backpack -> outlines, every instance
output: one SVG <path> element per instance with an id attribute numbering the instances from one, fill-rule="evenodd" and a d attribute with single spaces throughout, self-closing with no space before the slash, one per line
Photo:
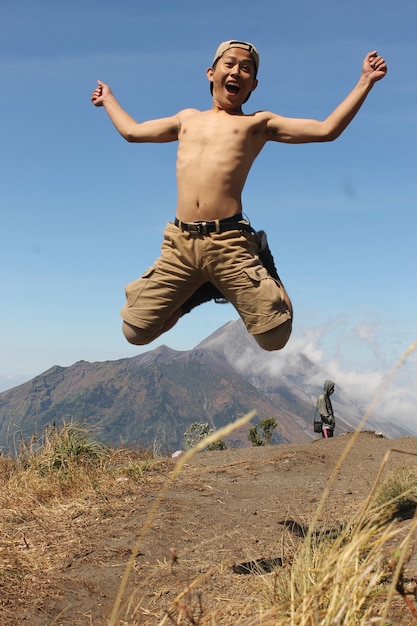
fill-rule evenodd
<path id="1" fill-rule="evenodd" d="M 316 410 L 314 416 L 313 425 L 313 429 L 315 433 L 321 433 L 322 431 L 322 421 L 321 416 L 318 412 L 316 407 Z"/>

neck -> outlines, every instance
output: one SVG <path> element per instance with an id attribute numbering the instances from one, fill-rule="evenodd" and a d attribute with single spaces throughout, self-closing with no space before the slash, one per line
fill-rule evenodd
<path id="1" fill-rule="evenodd" d="M 219 112 L 223 111 L 229 114 L 234 115 L 244 115 L 240 104 L 234 105 L 228 103 L 222 104 L 213 98 L 212 105 L 212 111 Z"/>

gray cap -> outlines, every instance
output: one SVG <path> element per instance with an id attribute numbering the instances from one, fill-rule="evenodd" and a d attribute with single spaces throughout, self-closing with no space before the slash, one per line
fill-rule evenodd
<path id="1" fill-rule="evenodd" d="M 222 55 L 228 50 L 232 48 L 241 48 L 246 50 L 250 52 L 254 60 L 256 73 L 259 68 L 259 54 L 255 46 L 248 42 L 244 42 L 237 40 L 227 40 L 229 41 L 222 42 L 217 49 L 212 63 L 212 68 Z"/>

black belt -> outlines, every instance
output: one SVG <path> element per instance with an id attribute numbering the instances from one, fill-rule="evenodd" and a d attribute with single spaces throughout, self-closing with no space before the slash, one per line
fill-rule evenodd
<path id="1" fill-rule="evenodd" d="M 220 233 L 232 230 L 241 230 L 254 232 L 254 229 L 246 222 L 238 221 L 243 219 L 242 215 L 238 213 L 238 215 L 220 220 L 209 221 L 205 221 L 183 222 L 175 217 L 174 224 L 182 230 L 194 234 L 203 234 L 203 235 L 216 232 Z"/>

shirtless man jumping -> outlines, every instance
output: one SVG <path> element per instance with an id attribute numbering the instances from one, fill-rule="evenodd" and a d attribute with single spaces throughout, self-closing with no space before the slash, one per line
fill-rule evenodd
<path id="1" fill-rule="evenodd" d="M 302 143 L 331 141 L 340 136 L 359 110 L 374 84 L 385 76 L 387 69 L 384 59 L 375 51 L 368 53 L 363 62 L 360 80 L 349 94 L 324 121 L 288 118 L 266 111 L 244 114 L 241 108 L 258 85 L 259 53 L 252 44 L 236 40 L 223 42 L 217 50 L 207 74 L 212 94 L 212 106 L 210 110 L 185 109 L 170 117 L 137 123 L 118 103 L 109 86 L 100 81 L 90 97 L 96 107 L 103 106 L 116 129 L 127 141 L 140 143 L 149 142 L 157 143 L 178 141 L 177 164 L 177 179 L 178 195 L 175 220 L 166 225 L 161 255 L 145 273 L 126 287 L 126 303 L 122 311 L 124 335 L 131 344 L 140 345 L 148 344 L 174 325 L 187 308 L 187 302 L 205 284 L 210 283 L 234 306 L 251 334 L 262 348 L 269 351 L 282 349 L 290 337 L 292 326 L 292 308 L 290 300 L 278 275 L 272 276 L 261 261 L 259 237 L 242 215 L 241 194 L 252 163 L 267 142 Z"/>

